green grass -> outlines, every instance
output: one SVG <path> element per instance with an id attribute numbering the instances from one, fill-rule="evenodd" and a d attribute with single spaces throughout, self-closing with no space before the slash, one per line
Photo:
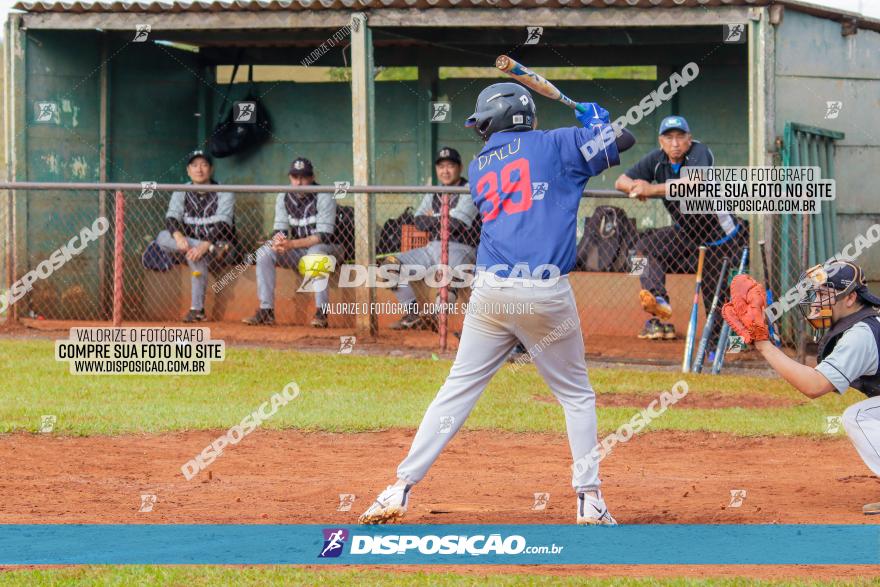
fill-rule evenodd
<path id="1" fill-rule="evenodd" d="M 41 414 L 57 415 L 56 433 L 78 435 L 228 428 L 292 380 L 299 384 L 302 394 L 262 426 L 337 431 L 362 431 L 396 427 L 414 428 L 448 372 L 449 361 L 440 361 L 293 352 L 265 349 L 228 347 L 226 361 L 214 364 L 209 376 L 70 376 L 66 363 L 55 362 L 53 341 L 0 340 L 0 432 L 37 431 Z M 432 572 L 388 572 L 384 570 L 339 568 L 193 566 L 79 566 L 0 571 L 0 585 L 176 585 L 192 587 L 203 585 L 453 585 L 537 585 L 658 586 L 837 585 L 866 584 L 870 582 L 755 581 L 749 578 L 734 579 L 592 579 L 543 575 L 467 575 Z M 789 408 L 697 410 L 674 406 L 652 425 L 653 429 L 726 431 L 741 434 L 822 434 L 826 415 L 838 414 L 859 396 L 851 394 Z M 536 401 L 535 396 L 550 397 L 550 392 L 530 364 L 517 370 L 508 365 L 498 373 L 465 426 L 472 429 L 563 432 L 562 410 L 555 403 Z M 602 394 L 633 394 L 633 406 L 599 409 L 600 428 L 607 433 L 681 379 L 678 373 L 616 369 L 592 369 L 592 384 Z M 691 394 L 709 393 L 732 397 L 765 396 L 795 398 L 800 396 L 780 380 L 764 377 L 688 376 Z"/>
<path id="2" fill-rule="evenodd" d="M 0 585 L 51 585 L 110 586 L 162 585 L 194 587 L 220 585 L 332 585 L 340 587 L 359 585 L 408 585 L 440 587 L 461 585 L 536 586 L 552 585 L 569 586 L 588 584 L 597 587 L 697 587 L 710 586 L 731 587 L 770 586 L 867 585 L 871 582 L 865 579 L 854 581 L 762 581 L 745 578 L 694 579 L 661 579 L 639 578 L 588 579 L 581 577 L 565 577 L 542 575 L 492 575 L 488 577 L 430 572 L 389 572 L 381 570 L 326 569 L 305 569 L 289 567 L 164 566 L 91 567 L 0 572 Z"/>
<path id="3" fill-rule="evenodd" d="M 55 362 L 52 341 L 0 340 L 0 372 L 6 374 L 0 383 L 0 432 L 38 431 L 41 414 L 57 415 L 56 433 L 75 435 L 112 434 L 202 429 L 223 429 L 232 426 L 292 380 L 301 387 L 301 395 L 262 425 L 267 428 L 291 428 L 340 432 L 372 431 L 396 427 L 415 428 L 448 372 L 450 362 L 443 361 L 310 353 L 262 349 L 228 348 L 226 361 L 213 364 L 210 376 L 100 376 L 70 375 L 66 363 Z M 800 406 L 768 409 L 688 409 L 674 406 L 651 425 L 651 429 L 726 432 L 744 435 L 823 435 L 826 416 L 839 414 L 859 396 L 852 392 L 841 397 L 834 394 Z M 561 409 L 555 402 L 536 401 L 535 396 L 550 397 L 550 392 L 531 364 L 517 370 L 508 364 L 493 379 L 465 426 L 471 429 L 495 429 L 517 432 L 565 432 Z M 590 377 L 599 394 L 636 393 L 632 406 L 599 409 L 600 431 L 612 431 L 682 377 L 677 373 L 594 368 Z M 731 396 L 802 397 L 779 378 L 693 375 L 686 377 L 692 394 L 710 393 Z"/>

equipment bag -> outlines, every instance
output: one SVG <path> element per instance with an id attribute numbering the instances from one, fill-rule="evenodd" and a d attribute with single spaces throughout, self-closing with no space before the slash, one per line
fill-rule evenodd
<path id="1" fill-rule="evenodd" d="M 593 215 L 584 219 L 584 232 L 577 249 L 576 270 L 582 271 L 621 272 L 625 270 L 629 250 L 635 246 L 637 231 L 634 221 L 628 218 L 624 210 L 611 206 L 598 206 Z"/>
<path id="2" fill-rule="evenodd" d="M 401 248 L 401 229 L 404 224 L 415 224 L 412 207 L 407 207 L 403 213 L 398 217 L 389 219 L 385 222 L 381 230 L 376 249 L 376 254 L 383 254 L 400 252 Z"/>
<path id="3" fill-rule="evenodd" d="M 261 145 L 271 137 L 271 124 L 268 114 L 259 97 L 256 86 L 253 81 L 253 66 L 249 66 L 249 88 L 244 98 L 238 102 L 240 107 L 237 111 L 235 103 L 230 104 L 227 111 L 227 106 L 235 77 L 239 67 L 236 63 L 222 103 L 218 115 L 219 121 L 208 142 L 210 151 L 214 157 L 223 158 L 235 154 L 243 154 Z M 252 103 L 246 107 L 242 103 Z"/>

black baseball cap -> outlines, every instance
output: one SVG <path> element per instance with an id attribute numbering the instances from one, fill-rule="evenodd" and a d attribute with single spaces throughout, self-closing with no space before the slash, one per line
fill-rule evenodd
<path id="1" fill-rule="evenodd" d="M 871 306 L 880 307 L 880 297 L 873 294 L 868 290 L 866 277 L 860 266 L 848 261 L 837 261 L 824 266 L 828 275 L 826 283 L 838 291 L 843 291 L 848 293 L 855 292 L 863 303 Z"/>
<path id="2" fill-rule="evenodd" d="M 462 161 L 461 157 L 458 151 L 453 148 L 444 146 L 438 152 L 435 159 L 435 164 L 439 163 L 440 161 L 447 160 L 451 161 L 456 164 L 461 165 Z"/>
<path id="3" fill-rule="evenodd" d="M 206 160 L 209 165 L 213 165 L 212 159 L 207 152 L 200 149 L 196 149 L 189 153 L 187 160 L 187 166 L 195 159 L 200 157 Z"/>
<path id="4" fill-rule="evenodd" d="M 289 175 L 293 176 L 310 177 L 314 175 L 314 172 L 312 162 L 306 158 L 302 157 L 297 157 L 291 164 L 289 170 Z"/>

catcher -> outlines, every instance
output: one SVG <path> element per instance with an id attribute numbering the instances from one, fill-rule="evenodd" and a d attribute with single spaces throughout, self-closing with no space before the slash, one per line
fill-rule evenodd
<path id="1" fill-rule="evenodd" d="M 801 277 L 799 287 L 805 293 L 798 305 L 811 327 L 825 332 L 818 344 L 818 364 L 814 369 L 794 361 L 768 340 L 768 329 L 764 313 L 765 295 L 764 288 L 748 275 L 737 275 L 730 286 L 731 300 L 721 309 L 724 318 L 734 331 L 748 343 L 752 343 L 772 367 L 788 382 L 809 398 L 817 398 L 833 391 L 841 393 L 852 387 L 867 395 L 868 399 L 852 405 L 845 410 L 842 420 L 847 434 L 863 460 L 875 475 L 880 476 L 880 372 L 877 367 L 880 354 L 880 299 L 867 289 L 865 275 L 860 267 L 849 261 L 836 261 L 811 268 Z M 871 503 L 862 507 L 865 514 L 880 514 L 880 503 Z"/>

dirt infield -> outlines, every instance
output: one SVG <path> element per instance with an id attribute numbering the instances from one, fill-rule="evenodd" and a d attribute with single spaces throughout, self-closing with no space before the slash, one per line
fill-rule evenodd
<path id="1" fill-rule="evenodd" d="M 0 461 L 8 464 L 0 481 L 0 523 L 353 523 L 375 494 L 391 481 L 397 463 L 408 447 L 413 432 L 395 430 L 372 433 L 350 434 L 256 431 L 224 453 L 206 471 L 187 482 L 179 467 L 222 432 L 210 431 L 134 436 L 63 437 L 17 433 L 0 438 Z M 625 524 L 828 523 L 877 523 L 861 514 L 862 503 L 880 500 L 880 481 L 871 476 L 845 438 L 739 438 L 722 434 L 656 432 L 643 434 L 616 449 L 603 464 L 604 491 L 617 519 Z M 572 523 L 575 510 L 568 475 L 569 458 L 565 436 L 550 434 L 521 434 L 475 431 L 457 435 L 424 482 L 413 490 L 409 523 Z M 817 569 L 802 567 L 754 567 L 754 576 L 815 576 Z M 691 574 L 680 567 L 631 567 L 625 574 L 677 576 Z M 829 576 L 879 575 L 880 569 L 827 567 Z M 582 567 L 527 568 L 530 573 L 583 573 Z M 141 493 L 157 495 L 153 512 L 138 512 Z M 535 492 L 551 493 L 545 511 L 532 511 Z M 351 512 L 337 511 L 341 492 L 356 495 Z M 732 489 L 747 490 L 741 507 L 730 507 Z M 620 567 L 591 567 L 590 574 L 611 575 L 623 573 Z M 743 575 L 745 568 L 717 568 L 718 575 Z M 511 566 L 504 571 L 528 572 Z"/>

